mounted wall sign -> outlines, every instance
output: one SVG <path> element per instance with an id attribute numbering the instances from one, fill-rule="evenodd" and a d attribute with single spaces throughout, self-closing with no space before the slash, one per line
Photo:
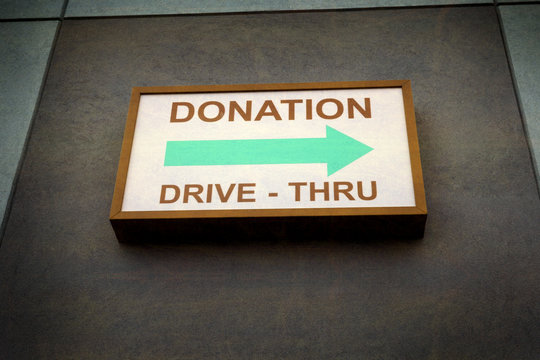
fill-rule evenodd
<path id="1" fill-rule="evenodd" d="M 421 237 L 427 214 L 410 81 L 393 81 L 164 87 L 139 87 L 133 89 L 125 131 L 110 218 L 118 239 L 124 241 L 170 237 L 181 241 L 183 236 L 210 235 L 227 230 L 235 233 L 266 234 L 286 224 L 290 228 L 305 231 L 354 231 L 357 237 L 367 234 L 385 234 Z"/>

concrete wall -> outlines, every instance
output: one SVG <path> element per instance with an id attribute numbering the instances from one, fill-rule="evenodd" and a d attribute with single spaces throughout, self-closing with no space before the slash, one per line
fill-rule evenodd
<path id="1" fill-rule="evenodd" d="M 34 84 L 36 111 L 21 129 L 23 153 L 7 163 L 15 165 L 13 190 L 5 219 L 0 254 L 0 357 L 7 359 L 161 359 L 165 358 L 478 359 L 536 359 L 540 350 L 540 262 L 540 205 L 535 175 L 530 120 L 523 96 L 536 90 L 520 87 L 520 69 L 535 68 L 536 59 L 515 61 L 527 35 L 513 36 L 526 16 L 538 10 L 539 5 L 498 5 L 491 3 L 462 6 L 442 6 L 312 11 L 297 11 L 141 17 L 68 17 L 77 1 L 60 5 L 61 13 L 49 21 L 48 33 L 38 30 L 20 44 L 55 44 L 39 48 L 41 57 L 34 61 L 21 51 L 20 62 L 30 61 L 38 76 L 33 81 L 12 80 L 2 86 L 24 99 L 27 93 L 14 84 Z M 306 233 L 301 239 L 282 236 L 259 242 L 256 229 L 251 240 L 239 243 L 221 239 L 172 244 L 118 245 L 108 218 L 131 86 L 369 80 L 408 79 L 412 82 L 429 215 L 424 240 L 413 241 L 365 239 L 360 228 L 347 238 Z M 43 21 L 9 21 L 0 24 L 7 32 L 19 26 L 30 28 Z M 9 60 L 3 73 L 11 73 L 17 60 Z M 33 113 L 32 102 L 21 106 Z"/>

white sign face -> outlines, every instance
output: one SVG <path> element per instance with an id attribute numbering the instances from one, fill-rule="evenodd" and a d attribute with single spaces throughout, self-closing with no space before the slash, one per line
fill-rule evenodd
<path id="1" fill-rule="evenodd" d="M 414 180 L 414 168 L 411 164 L 410 136 L 402 86 L 295 89 L 291 86 L 281 90 L 202 91 L 158 91 L 138 94 L 134 126 L 121 207 L 121 212 L 168 212 L 210 210 L 380 208 L 413 208 L 418 206 Z"/>

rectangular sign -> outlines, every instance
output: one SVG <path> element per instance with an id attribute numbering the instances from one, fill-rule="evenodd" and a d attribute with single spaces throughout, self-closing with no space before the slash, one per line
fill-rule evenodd
<path id="1" fill-rule="evenodd" d="M 288 218 L 300 217 L 418 215 L 423 219 L 421 232 L 427 215 L 410 81 L 394 81 L 284 84 L 232 85 L 169 87 L 140 87 L 133 90 L 111 211 L 111 220 L 120 240 L 125 240 L 126 226 L 117 226 L 122 220 L 167 219 L 170 229 L 170 219 L 182 219 L 177 227 L 189 226 L 189 219 L 235 219 L 265 217 Z"/>

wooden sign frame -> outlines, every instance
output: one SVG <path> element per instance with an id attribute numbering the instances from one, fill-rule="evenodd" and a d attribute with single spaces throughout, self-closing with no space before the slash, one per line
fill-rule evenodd
<path id="1" fill-rule="evenodd" d="M 334 225 L 345 231 L 357 231 L 370 236 L 423 237 L 427 211 L 411 85 L 409 80 L 376 81 L 263 84 L 145 87 L 134 87 L 131 97 L 110 213 L 110 220 L 119 241 L 129 242 L 134 241 L 177 240 L 182 242 L 193 236 L 211 236 L 224 230 L 234 231 L 236 238 L 258 231 L 252 227 L 263 226 L 278 227 L 282 233 L 283 226 L 300 231 L 306 228 L 315 229 L 319 235 L 322 228 L 328 228 L 328 233 L 333 231 L 327 227 Z M 405 207 L 290 208 L 282 209 L 190 210 L 166 211 L 122 211 L 122 207 L 141 96 L 148 94 L 169 94 L 253 92 L 303 90 L 353 89 L 363 89 L 378 88 L 401 88 L 403 96 L 404 109 L 414 192 L 415 206 Z M 261 229 L 266 234 L 271 234 L 273 229 Z"/>

